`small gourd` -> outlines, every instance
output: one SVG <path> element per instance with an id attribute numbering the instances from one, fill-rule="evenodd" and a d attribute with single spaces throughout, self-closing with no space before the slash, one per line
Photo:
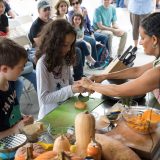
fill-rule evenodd
<path id="1" fill-rule="evenodd" d="M 87 156 L 86 155 L 87 147 L 91 140 L 91 138 L 94 138 L 95 136 L 95 119 L 93 115 L 87 112 L 82 112 L 78 114 L 75 119 L 75 130 L 76 142 L 77 150 L 77 154 L 83 157 Z"/>
<path id="2" fill-rule="evenodd" d="M 88 143 L 87 152 L 87 156 L 89 156 L 93 157 L 94 160 L 101 160 L 102 148 L 100 144 L 94 139 L 93 138 L 89 144 Z"/>
<path id="3" fill-rule="evenodd" d="M 66 139 L 68 138 L 63 135 L 62 135 L 58 137 L 57 137 L 54 143 L 53 151 L 57 153 L 58 154 L 64 151 L 70 151 L 70 144 L 68 139 Z"/>

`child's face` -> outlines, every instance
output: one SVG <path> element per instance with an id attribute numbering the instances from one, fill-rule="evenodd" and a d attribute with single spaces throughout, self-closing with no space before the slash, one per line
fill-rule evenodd
<path id="1" fill-rule="evenodd" d="M 61 2 L 58 8 L 58 10 L 61 16 L 61 14 L 66 14 L 68 9 L 68 5 L 64 2 Z"/>
<path id="2" fill-rule="evenodd" d="M 103 4 L 106 8 L 107 7 L 111 4 L 112 0 L 103 0 Z"/>
<path id="3" fill-rule="evenodd" d="M 4 13 L 5 9 L 4 3 L 0 2 L 0 15 L 2 15 Z"/>
<path id="4" fill-rule="evenodd" d="M 9 81 L 16 81 L 17 79 L 20 75 L 24 68 L 26 61 L 25 59 L 21 59 L 19 63 L 13 68 L 11 68 L 7 66 L 6 65 L 6 70 L 4 74 L 5 74 L 6 79 Z"/>
<path id="5" fill-rule="evenodd" d="M 80 26 L 81 22 L 81 18 L 78 16 L 74 16 L 73 21 L 73 22 L 75 26 Z"/>
<path id="6" fill-rule="evenodd" d="M 64 56 L 64 58 L 71 49 L 72 45 L 75 40 L 75 38 L 76 38 L 74 34 L 70 33 L 68 34 L 67 34 L 64 40 L 61 52 L 62 56 Z"/>

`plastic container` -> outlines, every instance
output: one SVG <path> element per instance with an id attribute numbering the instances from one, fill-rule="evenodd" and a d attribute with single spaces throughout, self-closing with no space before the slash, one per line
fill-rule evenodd
<path id="1" fill-rule="evenodd" d="M 143 134 L 147 134 L 155 132 L 158 126 L 158 125 L 160 122 L 156 121 L 155 122 L 153 118 L 151 117 L 153 116 L 157 116 L 159 115 L 160 117 L 160 111 L 156 109 L 154 109 L 148 108 L 148 109 L 144 107 L 133 107 L 129 108 L 123 111 L 122 115 L 127 125 L 131 128 L 138 133 Z M 151 116 L 149 115 L 151 112 Z"/>

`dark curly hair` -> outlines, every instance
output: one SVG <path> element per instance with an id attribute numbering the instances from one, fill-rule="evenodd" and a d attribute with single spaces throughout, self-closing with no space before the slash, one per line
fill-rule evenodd
<path id="1" fill-rule="evenodd" d="M 72 1 L 74 0 L 69 0 L 71 7 L 72 5 Z M 82 2 L 82 0 L 77 0 L 79 3 L 80 5 Z"/>
<path id="2" fill-rule="evenodd" d="M 73 65 L 74 65 L 75 61 L 76 54 L 75 53 L 75 46 L 76 36 L 76 32 L 69 22 L 65 21 L 67 20 L 60 19 L 58 20 L 52 21 L 44 26 L 44 27 L 40 33 L 40 44 L 38 49 L 36 53 L 36 62 L 42 55 L 46 54 L 45 58 L 46 66 L 48 71 L 51 72 L 53 71 L 55 67 L 60 66 L 62 66 L 64 61 L 64 57 L 63 59 L 62 56 L 60 52 L 66 35 L 70 34 L 71 32 L 75 37 L 75 39 L 72 45 L 70 50 L 66 56 L 65 59 L 65 61 L 68 66 Z"/>
<path id="3" fill-rule="evenodd" d="M 80 27 L 82 30 L 84 22 L 84 18 L 83 18 L 82 14 L 79 13 L 75 13 L 72 17 L 72 24 L 74 27 L 74 22 L 73 21 L 74 17 L 79 17 L 81 20 Z"/>

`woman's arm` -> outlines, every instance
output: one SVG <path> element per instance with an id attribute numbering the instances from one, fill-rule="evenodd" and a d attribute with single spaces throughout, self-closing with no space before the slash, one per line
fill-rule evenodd
<path id="1" fill-rule="evenodd" d="M 82 86 L 87 88 L 88 89 L 95 91 L 108 96 L 132 96 L 141 95 L 146 93 L 152 91 L 157 88 L 160 88 L 160 67 L 156 67 L 158 68 L 153 68 L 147 71 L 138 78 L 136 79 L 120 85 L 109 84 L 111 85 L 105 85 L 97 83 L 93 83 L 93 82 L 89 85 L 85 86 L 85 83 L 82 82 Z"/>
<path id="2" fill-rule="evenodd" d="M 122 70 L 119 71 L 106 74 L 97 75 L 93 75 L 90 79 L 98 83 L 102 82 L 103 80 L 110 79 L 133 79 L 137 78 L 143 74 L 145 72 L 153 67 L 153 64 L 151 63 L 147 63 L 149 64 L 146 64 L 142 66 L 137 67 L 133 67 Z"/>

